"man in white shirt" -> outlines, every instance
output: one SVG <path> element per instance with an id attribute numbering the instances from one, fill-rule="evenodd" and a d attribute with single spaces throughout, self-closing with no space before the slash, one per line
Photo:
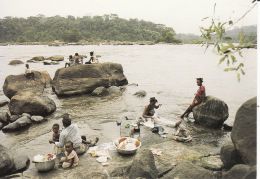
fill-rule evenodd
<path id="1" fill-rule="evenodd" d="M 50 141 L 50 143 L 54 143 L 57 147 L 64 147 L 65 143 L 69 141 L 71 141 L 73 144 L 74 149 L 78 155 L 82 154 L 86 152 L 86 145 L 82 143 L 82 139 L 79 133 L 79 130 L 77 124 L 71 124 L 71 119 L 69 118 L 69 114 L 65 114 L 63 115 L 63 119 L 62 121 L 65 128 L 65 129 L 60 133 L 59 142 Z"/>

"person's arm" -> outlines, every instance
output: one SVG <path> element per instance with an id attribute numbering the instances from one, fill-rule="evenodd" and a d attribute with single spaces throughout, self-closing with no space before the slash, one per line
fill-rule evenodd
<path id="1" fill-rule="evenodd" d="M 157 104 L 159 105 L 155 105 L 156 110 L 157 109 L 163 104 Z"/>
<path id="2" fill-rule="evenodd" d="M 54 142 L 57 147 L 63 147 L 65 144 L 65 136 L 61 133 L 60 135 L 59 142 Z"/>
<path id="3" fill-rule="evenodd" d="M 153 119 L 153 116 L 147 116 L 146 114 L 148 107 L 149 106 L 146 106 L 143 112 L 143 115 L 141 115 L 145 118 L 149 118 Z"/>

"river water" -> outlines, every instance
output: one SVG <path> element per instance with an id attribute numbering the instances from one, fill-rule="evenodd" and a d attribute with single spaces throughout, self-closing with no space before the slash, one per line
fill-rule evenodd
<path id="1" fill-rule="evenodd" d="M 168 119 L 177 120 L 192 101 L 195 93 L 197 91 L 196 78 L 203 77 L 207 95 L 212 95 L 226 102 L 229 108 L 229 117 L 226 122 L 231 125 L 233 124 L 236 112 L 241 105 L 247 100 L 257 95 L 257 83 L 256 79 L 257 75 L 257 53 L 256 49 L 244 49 L 243 52 L 246 76 L 241 76 L 241 82 L 237 83 L 236 73 L 223 71 L 225 66 L 218 66 L 218 62 L 220 57 L 216 55 L 209 49 L 204 53 L 205 49 L 198 45 L 131 45 L 127 46 L 105 45 L 71 46 L 63 46 L 57 47 L 40 45 L 36 46 L 22 46 L 15 45 L 11 46 L 0 46 L 0 53 L 1 68 L 0 75 L 0 85 L 2 86 L 6 77 L 12 74 L 14 75 L 24 73 L 25 65 L 21 65 L 11 66 L 7 64 L 12 60 L 17 59 L 25 62 L 35 56 L 40 56 L 49 57 L 53 55 L 60 55 L 65 56 L 65 60 L 58 65 L 45 65 L 41 62 L 37 63 L 30 63 L 31 70 L 47 70 L 53 79 L 56 70 L 64 66 L 65 62 L 68 61 L 68 56 L 77 53 L 89 56 L 89 51 L 94 51 L 96 55 L 101 55 L 99 62 L 113 62 L 122 64 L 125 74 L 130 84 L 135 82 L 139 86 L 128 86 L 125 91 L 121 96 L 110 96 L 99 98 L 88 95 L 77 96 L 66 98 L 59 98 L 52 92 L 50 88 L 46 88 L 46 93 L 54 100 L 57 106 L 57 110 L 51 115 L 47 117 L 47 121 L 42 124 L 37 124 L 21 132 L 13 133 L 4 133 L 0 132 L 0 143 L 18 153 L 25 153 L 31 157 L 39 152 L 51 152 L 52 149 L 48 143 L 48 140 L 51 136 L 51 128 L 54 123 L 62 124 L 60 116 L 65 112 L 69 112 L 74 121 L 78 123 L 81 133 L 86 135 L 92 139 L 96 136 L 101 136 L 101 142 L 105 142 L 110 141 L 119 134 L 119 128 L 111 124 L 116 120 L 121 120 L 126 116 L 141 116 L 144 106 L 148 104 L 150 97 L 156 97 L 162 106 L 158 112 L 160 116 Z M 145 90 L 147 93 L 147 97 L 139 98 L 132 95 L 139 90 Z M 229 133 L 218 136 L 217 140 L 223 141 L 230 140 Z M 4 99 L 3 89 L 0 89 L 0 98 Z M 182 125 L 188 125 L 185 120 Z"/>

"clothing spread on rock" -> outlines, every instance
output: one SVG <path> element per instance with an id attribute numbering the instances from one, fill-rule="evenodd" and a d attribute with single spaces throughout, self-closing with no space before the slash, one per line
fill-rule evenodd
<path id="1" fill-rule="evenodd" d="M 80 147 L 81 143 L 82 145 L 82 140 L 80 135 L 79 132 L 77 124 L 71 124 L 71 125 L 67 127 L 63 130 L 62 131 L 60 134 L 59 142 L 55 142 L 55 145 L 58 147 L 62 147 L 66 144 L 65 143 L 70 141 L 74 143 L 73 144 L 74 148 Z"/>

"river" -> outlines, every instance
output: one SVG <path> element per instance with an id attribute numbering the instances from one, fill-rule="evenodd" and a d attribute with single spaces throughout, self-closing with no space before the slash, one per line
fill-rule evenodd
<path id="1" fill-rule="evenodd" d="M 196 81 L 196 77 L 203 77 L 207 95 L 212 95 L 226 102 L 229 108 L 229 117 L 225 123 L 232 125 L 238 108 L 247 100 L 257 95 L 257 49 L 244 49 L 243 52 L 246 76 L 241 76 L 241 82 L 237 82 L 236 73 L 232 72 L 224 72 L 225 65 L 218 66 L 218 62 L 221 57 L 212 53 L 212 49 L 208 49 L 204 54 L 205 49 L 198 45 L 124 45 L 120 46 L 112 45 L 65 46 L 56 47 L 43 45 L 29 46 L 11 45 L 13 46 L 0 46 L 0 59 L 1 63 L 0 80 L 0 85 L 2 86 L 7 75 L 14 75 L 24 73 L 25 65 L 20 65 L 12 66 L 7 64 L 12 60 L 16 59 L 25 62 L 35 56 L 40 56 L 49 57 L 55 55 L 62 55 L 66 60 L 57 65 L 45 65 L 41 62 L 37 63 L 30 63 L 31 70 L 46 70 L 53 79 L 56 70 L 64 66 L 65 62 L 68 62 L 68 56 L 77 53 L 89 56 L 89 51 L 94 51 L 96 55 L 101 55 L 99 62 L 113 62 L 122 64 L 125 75 L 130 83 L 138 84 L 138 86 L 129 86 L 121 96 L 110 96 L 99 98 L 88 95 L 77 96 L 66 98 L 59 98 L 52 92 L 50 88 L 46 88 L 46 93 L 54 100 L 57 106 L 57 110 L 51 115 L 47 117 L 47 121 L 42 124 L 36 124 L 21 132 L 11 133 L 4 133 L 0 132 L 0 143 L 12 149 L 14 152 L 27 154 L 30 158 L 38 152 L 51 152 L 53 148 L 48 144 L 48 140 L 51 136 L 51 128 L 54 123 L 62 124 L 60 116 L 65 112 L 69 112 L 74 121 L 78 123 L 81 133 L 86 135 L 92 139 L 97 136 L 102 136 L 100 142 L 106 142 L 110 141 L 119 134 L 119 128 L 111 124 L 116 120 L 121 120 L 126 116 L 141 116 L 144 106 L 148 104 L 150 97 L 156 97 L 162 106 L 158 113 L 164 118 L 176 120 L 185 110 L 192 101 L 197 88 Z M 230 133 L 224 133 L 216 137 L 218 141 L 222 141 L 219 145 L 230 139 Z M 139 98 L 132 95 L 139 90 L 145 90 L 147 93 L 147 97 Z M 3 89 L 0 89 L 0 99 L 6 98 L 3 93 Z M 183 126 L 191 125 L 184 121 Z M 0 110 L 6 110 L 5 107 Z"/>

